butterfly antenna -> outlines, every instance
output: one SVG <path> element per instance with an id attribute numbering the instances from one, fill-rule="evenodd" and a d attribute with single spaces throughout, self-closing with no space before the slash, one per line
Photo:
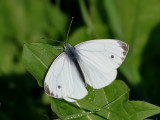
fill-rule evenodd
<path id="1" fill-rule="evenodd" d="M 67 42 L 70 30 L 74 17 L 72 17 L 70 24 L 68 29 L 66 42 Z"/>
<path id="2" fill-rule="evenodd" d="M 63 44 L 65 43 L 57 40 L 56 40 L 44 37 L 41 37 L 41 39 L 44 39 L 54 41 L 61 43 L 63 43 Z"/>

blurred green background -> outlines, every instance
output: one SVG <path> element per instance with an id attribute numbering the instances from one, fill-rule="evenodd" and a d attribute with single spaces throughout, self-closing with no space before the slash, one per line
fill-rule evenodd
<path id="1" fill-rule="evenodd" d="M 87 0 L 64 0 L 66 1 L 58 0 L 1 0 L 0 3 L 0 120 L 20 120 L 18 119 L 27 120 L 48 120 L 56 118 L 56 115 L 51 111 L 49 98 L 45 94 L 42 88 L 38 86 L 37 82 L 27 71 L 23 66 L 22 55 L 23 47 L 24 43 L 47 42 L 50 44 L 57 45 L 57 43 L 49 42 L 45 40 L 41 40 L 40 37 L 44 36 L 58 40 L 65 40 L 69 24 L 73 15 L 74 19 L 69 36 L 69 42 L 73 45 L 83 41 L 94 39 L 103 38 L 120 39 L 128 43 L 130 47 L 129 53 L 123 65 L 119 70 L 118 79 L 124 80 L 131 90 L 130 95 L 130 100 L 143 100 L 158 106 L 160 106 L 160 77 L 157 76 L 160 75 L 160 30 L 160 0 Z M 160 119 L 159 115 L 152 117 L 154 119 Z"/>

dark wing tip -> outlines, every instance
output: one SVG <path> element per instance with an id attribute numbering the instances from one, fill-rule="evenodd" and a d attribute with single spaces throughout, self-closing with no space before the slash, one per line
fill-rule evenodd
<path id="1" fill-rule="evenodd" d="M 119 40 L 118 42 L 124 51 L 123 54 L 125 57 L 129 49 L 129 45 L 126 43 Z"/>
<path id="2" fill-rule="evenodd" d="M 127 43 L 120 41 L 117 42 L 120 44 L 124 51 L 128 51 L 129 47 L 129 45 Z"/>

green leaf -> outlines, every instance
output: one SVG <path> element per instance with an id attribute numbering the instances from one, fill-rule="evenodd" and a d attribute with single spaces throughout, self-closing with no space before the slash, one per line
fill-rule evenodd
<path id="1" fill-rule="evenodd" d="M 59 117 L 64 120 L 71 119 L 90 120 L 102 120 L 106 119 L 117 120 L 142 120 L 153 115 L 160 113 L 160 107 L 155 106 L 151 104 L 141 101 L 128 101 L 129 94 L 129 90 L 127 86 L 121 81 L 117 80 L 107 87 L 103 89 L 97 90 L 94 91 L 94 98 L 93 100 L 89 102 L 86 98 L 75 103 L 68 103 L 64 101 L 55 99 L 51 99 L 51 106 L 54 112 L 56 112 Z"/>
<path id="2" fill-rule="evenodd" d="M 103 89 L 95 90 L 88 86 L 87 89 L 89 93 L 85 98 L 74 103 L 70 103 L 65 101 L 61 99 L 51 98 L 51 107 L 52 109 L 59 117 L 60 118 L 64 120 L 69 119 L 74 119 L 76 118 L 82 120 L 102 120 L 106 119 L 119 120 L 142 120 L 153 115 L 160 113 L 160 107 L 155 106 L 145 102 L 137 101 L 129 101 L 129 89 L 125 84 L 125 83 L 119 80 L 115 80 L 113 83 Z M 40 86 L 43 86 L 43 80 L 48 68 L 53 61 L 62 51 L 58 50 L 54 48 L 56 46 L 52 46 L 47 44 L 37 43 L 33 43 L 35 44 L 26 44 L 24 45 L 23 56 L 23 61 L 25 66 L 28 70 L 37 80 Z"/>

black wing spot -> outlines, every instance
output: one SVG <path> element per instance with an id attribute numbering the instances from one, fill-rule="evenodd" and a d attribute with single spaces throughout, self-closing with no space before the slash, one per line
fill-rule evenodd
<path id="1" fill-rule="evenodd" d="M 111 58 L 114 58 L 114 55 L 111 55 Z"/>
<path id="2" fill-rule="evenodd" d="M 120 44 L 124 51 L 128 51 L 129 48 L 128 44 L 125 43 L 121 41 L 118 41 L 119 45 Z"/>
<path id="3" fill-rule="evenodd" d="M 61 87 L 59 84 L 58 86 L 59 90 Z"/>

